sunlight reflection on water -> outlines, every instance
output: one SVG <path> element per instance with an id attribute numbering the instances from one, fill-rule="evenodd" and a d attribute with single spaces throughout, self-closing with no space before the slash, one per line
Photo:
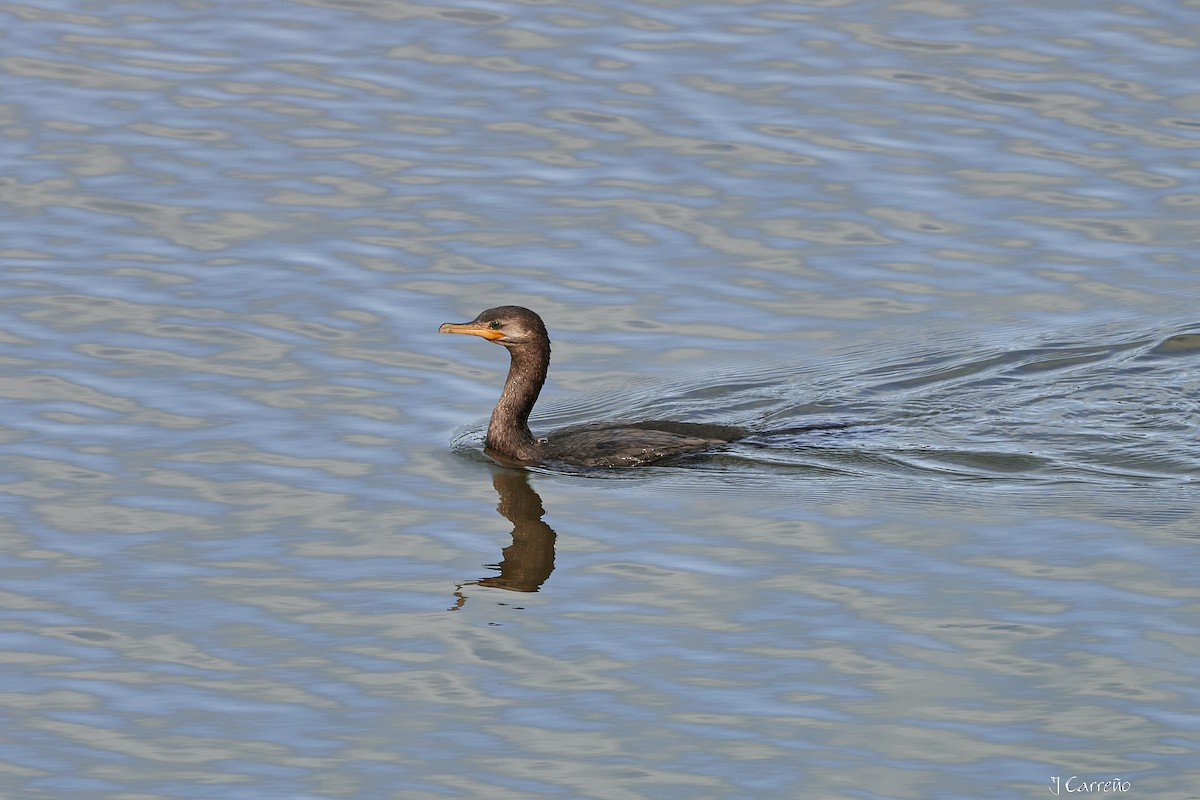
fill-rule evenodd
<path id="1" fill-rule="evenodd" d="M 7 6 L 3 125 L 7 135 L 0 327 L 6 683 L 3 794 L 24 797 L 652 797 L 879 796 L 923 798 L 1002 797 L 1043 790 L 1052 775 L 1123 776 L 1142 796 L 1190 797 L 1194 707 L 1197 374 L 1196 209 L 1192 9 L 1142 3 L 969 8 L 940 3 L 423 6 L 371 1 L 208 7 L 153 1 L 139 4 Z M 600 418 L 670 417 L 774 430 L 817 420 L 852 421 L 847 430 L 743 442 L 703 459 L 620 474 L 496 470 L 477 449 L 506 365 L 502 350 L 437 337 L 437 325 L 509 301 L 542 313 L 554 340 L 554 368 L 533 422 L 540 429 Z"/>

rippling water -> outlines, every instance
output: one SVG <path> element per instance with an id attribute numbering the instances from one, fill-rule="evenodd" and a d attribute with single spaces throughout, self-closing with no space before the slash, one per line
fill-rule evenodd
<path id="1" fill-rule="evenodd" d="M 1113 781 L 1122 797 L 1199 798 L 1197 477 L 1200 473 L 1199 95 L 1193 78 L 1200 3 L 805 2 L 413 5 L 389 1 L 99 2 L 2 6 L 0 337 L 3 666 L 0 796 L 27 798 L 996 798 L 1042 796 L 1068 781 Z M 831 420 L 850 427 L 805 435 L 756 437 L 708 458 L 616 474 L 497 470 L 478 451 L 483 425 L 506 368 L 503 350 L 436 334 L 438 324 L 512 301 L 540 311 L 554 338 L 554 368 L 534 421 L 541 428 L 599 418 L 671 417 L 779 429 Z"/>

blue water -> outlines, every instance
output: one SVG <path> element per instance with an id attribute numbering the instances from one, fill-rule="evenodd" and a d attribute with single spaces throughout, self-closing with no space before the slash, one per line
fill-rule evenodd
<path id="1" fill-rule="evenodd" d="M 1124 796 L 1197 797 L 1197 500 L 1200 351 L 1194 56 L 1200 13 L 1186 4 L 689 3 L 672 6 L 477 3 L 450 7 L 374 2 L 146 3 L 45 3 L 4 8 L 0 282 L 0 591 L 3 595 L 0 796 L 27 798 L 767 798 L 998 798 L 1044 796 L 1054 781 L 1128 781 Z M 480 453 L 482 430 L 507 368 L 504 351 L 436 328 L 500 303 L 526 304 L 546 318 L 555 356 L 534 429 L 598 419 L 664 417 L 777 429 L 833 420 L 849 428 L 742 442 L 706 458 L 623 473 L 499 470 Z"/>

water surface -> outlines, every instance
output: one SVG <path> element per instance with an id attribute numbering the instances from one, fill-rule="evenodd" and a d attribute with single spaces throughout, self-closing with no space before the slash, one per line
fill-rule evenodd
<path id="1" fill-rule="evenodd" d="M 1197 796 L 1197 502 L 1200 338 L 1195 173 L 1200 145 L 1193 63 L 1200 13 L 1197 3 L 962 4 L 897 2 L 408 5 L 389 2 L 111 3 L 4 6 L 0 360 L 4 726 L 0 794 L 24 798 L 922 798 L 1045 797 L 1054 778 L 1129 783 L 1122 797 Z M 498 470 L 478 452 L 482 429 L 507 367 L 502 349 L 436 334 L 437 326 L 507 302 L 534 307 L 550 325 L 555 357 L 535 428 L 606 418 L 667 417 L 774 429 L 825 421 L 853 422 L 846 430 L 743 442 L 711 457 L 618 474 Z"/>

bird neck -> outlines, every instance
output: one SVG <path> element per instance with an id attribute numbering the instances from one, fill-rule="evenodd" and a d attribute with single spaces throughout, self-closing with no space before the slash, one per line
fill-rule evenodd
<path id="1" fill-rule="evenodd" d="M 529 461 L 536 460 L 539 447 L 528 426 L 528 419 L 545 381 L 550 359 L 549 342 L 540 342 L 510 349 L 511 364 L 504 387 L 490 420 L 486 440 L 486 447 L 517 461 Z"/>

